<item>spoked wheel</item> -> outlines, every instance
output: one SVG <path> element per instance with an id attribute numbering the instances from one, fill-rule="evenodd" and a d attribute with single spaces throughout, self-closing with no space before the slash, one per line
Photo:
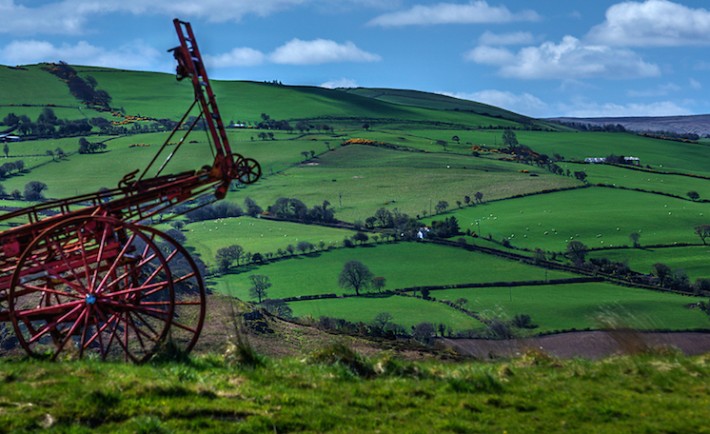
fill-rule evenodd
<path id="1" fill-rule="evenodd" d="M 262 173 L 260 165 L 256 160 L 249 158 L 245 158 L 239 154 L 233 154 L 235 173 L 230 174 L 232 178 L 237 180 L 241 183 L 246 184 L 251 184 L 255 182 L 260 178 Z"/>
<path id="2" fill-rule="evenodd" d="M 149 234 L 142 228 L 111 217 L 90 217 L 70 218 L 47 229 L 30 244 L 21 255 L 12 279 L 8 300 L 9 314 L 19 343 L 31 356 L 56 358 L 94 355 L 102 359 L 142 362 L 148 359 L 165 339 L 173 319 L 175 304 L 173 281 L 166 258 Z"/>
<path id="3" fill-rule="evenodd" d="M 148 234 L 150 238 L 162 251 L 171 274 L 172 282 L 175 293 L 175 310 L 167 339 L 168 343 L 184 353 L 189 353 L 197 342 L 203 326 L 206 312 L 206 291 L 201 271 L 187 250 L 173 238 L 151 227 L 141 227 L 141 230 Z"/>

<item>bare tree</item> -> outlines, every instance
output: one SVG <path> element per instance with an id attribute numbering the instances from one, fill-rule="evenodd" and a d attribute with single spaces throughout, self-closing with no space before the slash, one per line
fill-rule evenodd
<path id="1" fill-rule="evenodd" d="M 701 239 L 703 243 L 703 244 L 707 244 L 706 242 L 706 238 L 710 237 L 710 225 L 706 224 L 704 224 L 695 227 L 695 232 Z"/>
<path id="2" fill-rule="evenodd" d="M 338 281 L 340 286 L 346 289 L 354 289 L 358 297 L 360 294 L 360 289 L 368 287 L 373 277 L 373 273 L 361 262 L 354 260 L 346 262 L 339 276 L 339 280 Z"/>
<path id="3" fill-rule="evenodd" d="M 269 280 L 269 277 L 264 275 L 250 275 L 249 278 L 252 283 L 252 285 L 249 290 L 251 296 L 258 299 L 258 302 L 261 303 L 263 299 L 267 296 L 267 289 L 271 287 L 272 285 Z"/>

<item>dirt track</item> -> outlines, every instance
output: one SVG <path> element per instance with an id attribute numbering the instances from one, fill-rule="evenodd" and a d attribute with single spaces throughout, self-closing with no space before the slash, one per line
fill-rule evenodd
<path id="1" fill-rule="evenodd" d="M 590 331 L 588 332 L 573 332 L 532 338 L 498 341 L 478 339 L 441 339 L 441 343 L 456 350 L 461 355 L 484 359 L 513 357 L 530 350 L 538 350 L 560 358 L 582 358 L 597 359 L 617 354 L 637 353 L 645 350 L 670 348 L 679 350 L 688 355 L 696 355 L 710 352 L 710 333 L 690 332 L 666 333 L 644 333 L 632 331 Z"/>

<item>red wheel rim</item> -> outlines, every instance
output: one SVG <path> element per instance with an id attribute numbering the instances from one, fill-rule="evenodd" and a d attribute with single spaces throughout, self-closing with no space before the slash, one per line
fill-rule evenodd
<path id="1" fill-rule="evenodd" d="M 79 217 L 68 219 L 47 229 L 30 244 L 21 255 L 11 283 L 8 302 L 9 314 L 19 343 L 31 356 L 56 358 L 61 357 L 82 357 L 92 354 L 104 359 L 117 360 L 122 359 L 140 362 L 147 360 L 164 340 L 174 315 L 175 299 L 172 277 L 166 260 L 159 248 L 141 228 L 111 217 Z"/>
<path id="2" fill-rule="evenodd" d="M 150 227 L 141 227 L 143 231 L 150 234 L 150 239 L 160 247 L 164 254 L 167 265 L 170 269 L 175 296 L 175 309 L 167 340 L 179 350 L 188 354 L 196 344 L 203 327 L 206 311 L 206 292 L 203 279 L 198 266 L 187 250 L 173 238 L 162 232 Z"/>

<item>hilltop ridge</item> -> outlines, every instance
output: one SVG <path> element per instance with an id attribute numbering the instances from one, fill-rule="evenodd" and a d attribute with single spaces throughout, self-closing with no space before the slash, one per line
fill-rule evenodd
<path id="1" fill-rule="evenodd" d="M 634 132 L 668 132 L 678 134 L 696 134 L 700 136 L 706 136 L 710 135 L 710 115 L 688 115 L 686 116 L 635 117 L 603 117 L 587 118 L 565 117 L 550 118 L 546 120 L 557 122 L 585 124 L 591 126 L 602 126 L 611 124 L 616 125 L 622 125 L 626 130 Z"/>

